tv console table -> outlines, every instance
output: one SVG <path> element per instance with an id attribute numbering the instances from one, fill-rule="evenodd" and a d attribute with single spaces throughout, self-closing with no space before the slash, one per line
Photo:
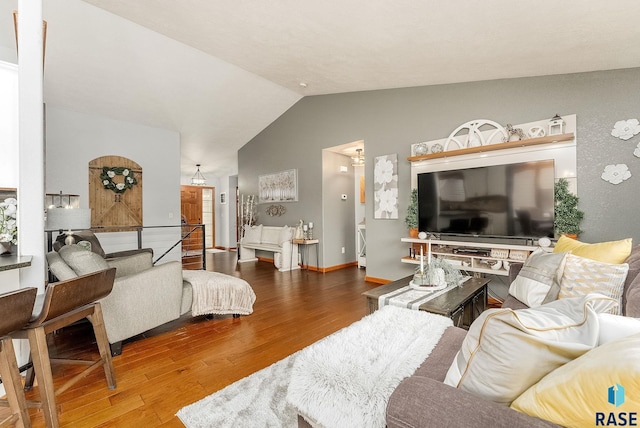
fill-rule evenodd
<path id="1" fill-rule="evenodd" d="M 444 258 L 453 265 L 461 270 L 487 274 L 509 276 L 509 264 L 513 262 L 518 263 L 524 262 L 531 252 L 538 248 L 537 246 L 464 241 L 452 241 L 435 239 L 403 238 L 400 241 L 412 244 L 413 248 L 418 248 L 416 257 L 406 256 L 400 260 L 404 263 L 420 265 L 419 249 L 422 245 L 425 261 L 430 248 L 432 257 Z"/>

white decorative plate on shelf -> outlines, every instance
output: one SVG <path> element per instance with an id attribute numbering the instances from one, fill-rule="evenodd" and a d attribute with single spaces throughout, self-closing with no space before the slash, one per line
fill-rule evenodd
<path id="1" fill-rule="evenodd" d="M 447 287 L 446 283 L 442 285 L 422 285 L 416 284 L 411 280 L 409 284 L 410 288 L 417 290 L 424 291 L 434 291 L 441 290 Z"/>

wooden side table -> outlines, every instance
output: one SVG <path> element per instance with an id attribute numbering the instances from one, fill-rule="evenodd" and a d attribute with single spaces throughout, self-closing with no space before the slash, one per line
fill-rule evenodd
<path id="1" fill-rule="evenodd" d="M 446 316 L 452 319 L 455 326 L 468 329 L 471 324 L 487 307 L 487 286 L 490 280 L 485 278 L 477 278 L 473 277 L 464 282 L 462 286 L 454 288 L 439 296 L 419 306 L 419 310 L 430 312 Z M 378 298 L 383 295 L 401 288 L 407 286 L 412 278 L 412 275 L 373 289 L 362 293 L 367 299 L 369 314 L 378 309 Z"/>
<path id="2" fill-rule="evenodd" d="M 319 255 L 318 251 L 319 239 L 293 239 L 292 242 L 293 244 L 297 244 L 299 249 L 302 245 L 302 269 L 304 269 L 304 263 L 306 258 L 307 262 L 307 270 L 309 270 L 309 250 L 310 246 L 314 246 L 316 254 L 316 267 L 319 272 Z M 293 258 L 293 250 L 291 253 L 292 260 Z M 293 261 L 291 260 L 291 266 Z"/>

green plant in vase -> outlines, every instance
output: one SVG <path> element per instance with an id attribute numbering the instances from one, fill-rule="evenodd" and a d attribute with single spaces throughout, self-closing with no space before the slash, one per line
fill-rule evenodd
<path id="1" fill-rule="evenodd" d="M 554 190 L 555 205 L 554 212 L 554 228 L 557 235 L 566 235 L 575 238 L 583 231 L 579 228 L 584 217 L 584 212 L 578 209 L 579 198 L 574 194 L 569 191 L 569 183 L 565 178 L 561 178 L 555 183 Z"/>
<path id="2" fill-rule="evenodd" d="M 407 214 L 405 218 L 405 223 L 409 230 L 409 234 L 413 237 L 417 237 L 418 233 L 418 194 L 417 187 L 411 190 L 410 198 L 410 202 L 407 208 Z"/>

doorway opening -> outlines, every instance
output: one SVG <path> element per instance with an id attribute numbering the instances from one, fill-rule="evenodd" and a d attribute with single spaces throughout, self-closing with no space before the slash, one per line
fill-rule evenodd
<path id="1" fill-rule="evenodd" d="M 323 156 L 323 184 L 329 188 L 323 190 L 323 210 L 324 224 L 345 225 L 341 228 L 343 236 L 334 236 L 335 240 L 346 239 L 345 243 L 336 242 L 338 249 L 348 252 L 343 259 L 327 260 L 327 265 L 356 262 L 359 268 L 366 268 L 366 251 L 365 198 L 365 140 L 358 140 L 352 142 L 324 149 L 332 154 L 330 158 Z M 346 203 L 348 209 L 336 209 L 335 194 L 343 192 L 337 188 L 338 183 L 343 183 L 345 178 L 348 179 L 348 189 L 344 192 L 354 196 L 339 203 L 338 207 Z M 331 237 L 325 237 L 325 251 L 331 252 L 330 245 Z M 324 255 L 329 258 L 336 257 L 337 251 Z"/>

